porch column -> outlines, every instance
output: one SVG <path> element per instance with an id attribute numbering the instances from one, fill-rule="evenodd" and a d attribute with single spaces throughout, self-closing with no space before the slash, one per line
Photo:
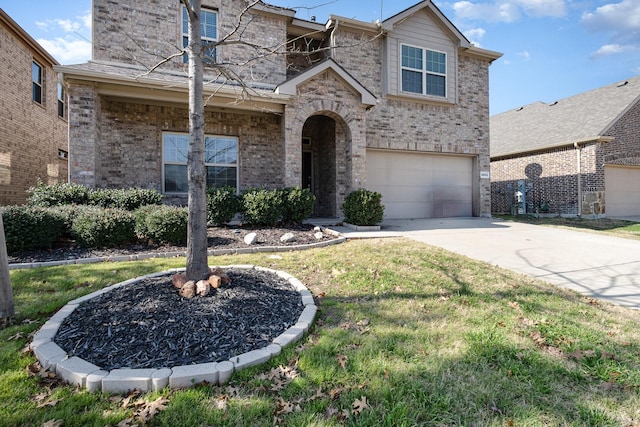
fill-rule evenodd
<path id="1" fill-rule="evenodd" d="M 283 181 L 284 187 L 292 187 L 301 186 L 302 169 L 302 152 L 301 147 L 302 129 L 302 125 L 298 119 L 297 121 L 294 106 L 286 105 L 283 123 L 283 150 L 284 166 Z"/>
<path id="2" fill-rule="evenodd" d="M 100 115 L 100 101 L 95 86 L 70 84 L 67 91 L 69 98 L 68 114 L 69 132 L 69 182 L 84 185 L 94 189 L 96 185 L 96 167 L 98 152 L 97 148 L 99 129 L 98 122 Z"/>

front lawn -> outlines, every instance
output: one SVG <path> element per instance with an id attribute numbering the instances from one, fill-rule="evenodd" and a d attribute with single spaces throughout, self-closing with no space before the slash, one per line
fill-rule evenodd
<path id="1" fill-rule="evenodd" d="M 640 240 L 640 223 L 629 221 L 605 218 L 599 219 L 565 218 L 560 217 L 546 218 L 536 218 L 529 215 L 503 216 L 499 215 L 498 217 L 509 220 L 528 223 L 536 225 L 551 226 L 566 228 L 583 231 L 602 233 L 624 238 Z"/>
<path id="2" fill-rule="evenodd" d="M 11 271 L 17 314 L 14 325 L 0 331 L 0 425 L 18 426 L 62 425 L 66 426 L 147 425 L 178 426 L 341 426 L 449 426 L 453 425 L 502 426 L 636 426 L 640 420 L 640 312 L 593 300 L 536 280 L 406 239 L 353 240 L 341 245 L 299 252 L 209 258 L 212 265 L 251 264 L 287 271 L 305 283 L 314 294 L 320 310 L 314 326 L 304 339 L 265 365 L 238 372 L 225 387 L 201 385 L 190 389 L 121 397 L 87 393 L 33 372 L 35 357 L 21 352 L 33 332 L 68 300 L 125 279 L 184 265 L 184 259 L 95 264 Z"/>

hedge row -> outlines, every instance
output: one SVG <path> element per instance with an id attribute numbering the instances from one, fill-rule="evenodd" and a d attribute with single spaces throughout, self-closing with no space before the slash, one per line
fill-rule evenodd
<path id="1" fill-rule="evenodd" d="M 241 214 L 244 222 L 252 225 L 273 226 L 285 223 L 300 223 L 312 214 L 315 201 L 315 196 L 307 189 L 296 188 L 274 189 L 249 189 L 239 196 L 235 195 L 235 189 L 231 187 L 224 187 L 207 190 L 207 211 L 208 221 L 214 225 L 227 224 L 237 213 Z"/>
<path id="2" fill-rule="evenodd" d="M 116 208 L 105 208 L 87 205 L 72 205 L 53 207 L 24 206 L 1 207 L 0 212 L 3 219 L 7 249 L 9 253 L 25 250 L 34 250 L 49 249 L 66 237 L 75 239 L 78 244 L 85 247 L 115 247 L 142 241 L 151 241 L 158 244 L 166 244 L 185 245 L 187 238 L 187 208 L 162 205 L 145 206 L 133 212 Z"/>
<path id="3" fill-rule="evenodd" d="M 149 205 L 156 205 L 160 204 L 162 200 L 162 196 L 158 191 L 150 189 L 133 188 L 127 189 L 96 189 L 88 188 L 82 185 L 70 183 L 46 185 L 40 183 L 36 187 L 31 187 L 28 191 L 27 205 L 39 207 L 51 207 L 63 205 L 92 205 L 107 208 L 112 208 L 123 209 L 129 211 L 133 211 L 142 206 Z"/>

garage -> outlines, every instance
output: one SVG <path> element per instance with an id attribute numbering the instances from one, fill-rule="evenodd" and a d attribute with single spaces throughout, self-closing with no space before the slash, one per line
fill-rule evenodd
<path id="1" fill-rule="evenodd" d="M 473 158 L 471 157 L 376 150 L 367 150 L 367 189 L 381 193 L 386 219 L 419 218 L 471 217 L 473 210 Z"/>
<path id="2" fill-rule="evenodd" d="M 605 165 L 605 187 L 606 191 L 605 196 L 605 212 L 608 217 L 631 216 L 636 216 L 640 215 L 640 184 L 640 167 L 636 166 Z"/>

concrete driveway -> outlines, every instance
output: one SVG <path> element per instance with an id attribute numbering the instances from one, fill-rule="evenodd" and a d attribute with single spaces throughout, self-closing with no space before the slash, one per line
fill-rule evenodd
<path id="1" fill-rule="evenodd" d="M 640 241 L 607 236 L 592 233 L 483 218 L 452 218 L 448 219 L 386 220 L 382 225 L 382 230 L 376 233 L 354 232 L 341 228 L 341 232 L 348 238 L 383 236 L 402 236 L 446 249 L 482 261 L 531 276 L 590 296 L 633 308 L 640 309 Z"/>

